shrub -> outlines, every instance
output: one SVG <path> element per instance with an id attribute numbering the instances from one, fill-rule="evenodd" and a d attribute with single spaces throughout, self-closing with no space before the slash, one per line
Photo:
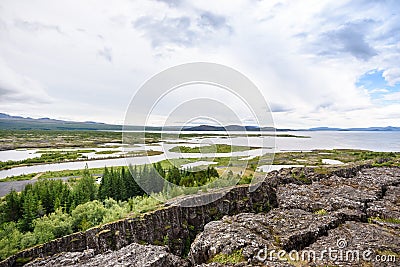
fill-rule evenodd
<path id="1" fill-rule="evenodd" d="M 83 231 L 100 224 L 103 220 L 103 218 L 107 212 L 107 210 L 102 203 L 97 200 L 93 200 L 95 201 L 88 202 L 84 204 L 78 205 L 72 212 L 72 225 L 74 230 Z"/>

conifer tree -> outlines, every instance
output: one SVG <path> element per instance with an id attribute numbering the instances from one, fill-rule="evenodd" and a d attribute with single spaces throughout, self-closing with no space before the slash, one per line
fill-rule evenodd
<path id="1" fill-rule="evenodd" d="M 4 219 L 6 221 L 13 221 L 17 222 L 17 221 L 21 216 L 22 213 L 21 208 L 21 200 L 19 195 L 13 188 L 10 193 L 5 196 Z"/>

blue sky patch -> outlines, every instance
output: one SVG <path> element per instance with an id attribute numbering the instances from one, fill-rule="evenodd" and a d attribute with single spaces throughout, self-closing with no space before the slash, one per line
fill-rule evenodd
<path id="1" fill-rule="evenodd" d="M 384 71 L 375 69 L 370 71 L 369 71 L 362 75 L 356 83 L 356 87 L 362 87 L 368 90 L 371 100 L 377 104 L 382 105 L 386 105 L 394 101 L 398 98 L 392 99 L 391 95 L 396 92 L 400 92 L 400 83 L 398 83 L 393 86 L 389 86 L 386 81 L 382 75 Z"/>
<path id="2" fill-rule="evenodd" d="M 398 91 L 400 90 L 400 84 L 396 84 L 395 86 L 389 86 L 386 81 L 382 75 L 383 74 L 383 70 L 379 70 L 375 69 L 370 71 L 369 71 L 364 74 L 360 77 L 356 83 L 357 88 L 358 87 L 362 87 L 361 86 L 370 91 L 381 89 L 385 89 L 388 91 L 385 93 L 389 93 L 393 92 Z M 385 92 L 380 92 L 383 93 Z"/>

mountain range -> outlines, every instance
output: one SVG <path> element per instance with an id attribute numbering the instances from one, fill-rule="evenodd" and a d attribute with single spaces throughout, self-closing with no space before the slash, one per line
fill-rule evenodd
<path id="1" fill-rule="evenodd" d="M 40 118 L 36 119 L 28 117 L 14 116 L 3 113 L 0 113 L 0 129 L 19 130 L 116 130 L 116 131 L 124 129 L 129 130 L 143 130 L 143 126 L 132 126 L 124 127 L 120 125 L 89 121 L 82 122 L 61 120 L 48 118 Z M 190 131 L 274 131 L 272 130 L 279 131 L 400 131 L 400 127 L 391 127 L 393 126 L 381 127 L 355 128 L 342 128 L 320 127 L 304 129 L 279 129 L 271 127 L 246 126 L 234 125 L 229 125 L 224 127 L 220 126 L 204 125 L 200 125 L 198 126 L 188 126 L 184 127 L 176 126 L 168 126 L 163 128 L 159 127 L 145 127 L 146 130 L 151 131 L 167 130 L 168 131 L 177 131 L 181 130 Z"/>
<path id="2" fill-rule="evenodd" d="M 0 129 L 30 130 L 121 130 L 122 126 L 89 121 L 84 122 L 68 121 L 46 118 L 40 118 L 36 119 L 28 117 L 15 116 L 7 115 L 9 114 L 0 113 Z"/>

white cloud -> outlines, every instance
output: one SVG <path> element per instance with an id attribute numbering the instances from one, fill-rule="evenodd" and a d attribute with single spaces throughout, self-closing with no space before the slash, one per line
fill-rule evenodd
<path id="1" fill-rule="evenodd" d="M 385 94 L 383 97 L 383 100 L 390 101 L 400 101 L 400 92 L 396 92 L 394 93 Z"/>
<path id="2" fill-rule="evenodd" d="M 400 83 L 400 68 L 396 67 L 392 68 L 390 68 L 385 70 L 382 75 L 388 83 L 388 85 L 393 86 L 397 83 Z"/>
<path id="3" fill-rule="evenodd" d="M 387 93 L 390 91 L 384 88 L 375 88 L 377 89 L 368 90 L 368 91 L 370 94 L 377 93 Z"/>
<path id="4" fill-rule="evenodd" d="M 48 103 L 52 100 L 48 95 L 42 85 L 37 81 L 27 76 L 20 74 L 16 72 L 12 69 L 0 58 L 0 101 L 2 104 L 9 103 L 13 104 L 22 102 L 29 104 L 39 104 Z"/>
<path id="5" fill-rule="evenodd" d="M 106 1 L 72 3 L 68 1 L 55 1 L 44 0 L 37 2 L 3 1 L 0 5 L 0 55 L 8 65 L 0 63 L 0 85 L 3 103 L 1 112 L 61 118 L 102 121 L 113 123 L 122 121 L 124 112 L 134 92 L 144 81 L 165 68 L 186 62 L 207 61 L 228 65 L 242 72 L 258 85 L 274 112 L 275 123 L 277 127 L 346 126 L 381 125 L 394 122 L 392 117 L 398 110 L 395 102 L 390 105 L 372 100 L 370 95 L 382 88 L 368 91 L 354 85 L 360 76 L 373 69 L 380 69 L 389 86 L 400 82 L 400 26 L 400 16 L 392 11 L 399 10 L 400 5 L 398 1 L 281 1 L 185 1 L 118 1 L 111 5 Z M 24 102 L 55 100 L 42 106 L 40 110 L 34 108 L 27 110 Z M 393 94 L 384 96 L 393 102 L 400 100 Z"/>

